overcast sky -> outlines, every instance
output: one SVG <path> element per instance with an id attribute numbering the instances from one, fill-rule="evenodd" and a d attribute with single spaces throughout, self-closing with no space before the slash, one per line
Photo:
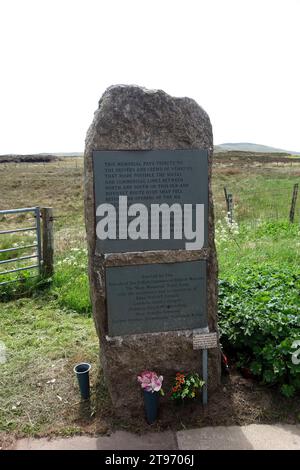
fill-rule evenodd
<path id="1" fill-rule="evenodd" d="M 252 142 L 300 151 L 300 30 L 300 0 L 19 0 L 0 0 L 0 153 L 59 152 L 83 151 L 86 132 L 101 95 L 108 86 L 120 83 L 141 85 L 150 88 L 160 88 L 175 96 L 188 96 L 193 98 L 209 113 L 213 126 L 215 143 L 232 142 Z"/>

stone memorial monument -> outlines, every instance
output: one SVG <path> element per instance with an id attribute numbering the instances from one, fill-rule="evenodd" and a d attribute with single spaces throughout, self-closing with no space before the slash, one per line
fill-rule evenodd
<path id="1" fill-rule="evenodd" d="M 217 331 L 217 264 L 214 240 L 214 220 L 211 187 L 211 172 L 213 148 L 212 130 L 208 114 L 190 98 L 174 98 L 159 90 L 149 90 L 136 86 L 119 85 L 108 88 L 103 95 L 87 134 L 85 152 L 85 214 L 89 259 L 89 274 L 94 320 L 100 342 L 101 363 L 114 408 L 118 412 L 140 413 L 142 400 L 136 376 L 145 369 L 153 370 L 164 376 L 164 387 L 167 391 L 176 372 L 201 371 L 201 352 L 193 348 L 193 337 Z M 218 347 L 208 350 L 208 389 L 212 392 L 220 383 L 220 353 Z"/>

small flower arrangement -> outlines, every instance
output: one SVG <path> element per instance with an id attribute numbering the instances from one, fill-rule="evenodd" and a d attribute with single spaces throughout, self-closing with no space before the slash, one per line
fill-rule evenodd
<path id="1" fill-rule="evenodd" d="M 156 392 L 160 392 L 162 396 L 164 393 L 162 389 L 163 376 L 159 375 L 155 372 L 146 370 L 141 373 L 137 378 L 138 381 L 141 385 L 142 390 L 153 393 Z"/>
<path id="2" fill-rule="evenodd" d="M 197 394 L 201 389 L 205 383 L 200 377 L 198 373 L 190 373 L 186 375 L 182 373 L 178 372 L 176 375 L 173 385 L 171 395 L 171 399 L 176 400 L 182 400 L 186 398 L 195 398 Z"/>

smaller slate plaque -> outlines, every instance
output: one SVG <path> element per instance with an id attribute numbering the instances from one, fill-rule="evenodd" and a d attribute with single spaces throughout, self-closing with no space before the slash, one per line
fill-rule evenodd
<path id="1" fill-rule="evenodd" d="M 217 335 L 216 331 L 211 333 L 198 334 L 194 334 L 193 339 L 193 350 L 217 348 Z"/>
<path id="2" fill-rule="evenodd" d="M 206 260 L 199 261 L 112 267 L 106 267 L 106 279 L 108 330 L 109 336 L 170 331 L 175 330 L 189 330 L 206 327 L 207 323 L 206 292 Z"/>

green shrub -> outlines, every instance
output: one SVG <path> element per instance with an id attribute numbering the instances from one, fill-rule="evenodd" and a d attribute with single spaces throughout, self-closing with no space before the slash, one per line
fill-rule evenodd
<path id="1" fill-rule="evenodd" d="M 293 238 L 296 242 L 296 238 L 299 233 L 299 229 L 298 224 L 293 224 L 288 221 L 281 221 L 267 221 L 263 222 L 256 227 L 255 233 L 255 237 L 260 239 L 265 237 L 273 240 L 277 240 L 281 238 Z"/>
<path id="2" fill-rule="evenodd" d="M 300 387 L 300 366 L 292 363 L 292 345 L 295 340 L 300 338 L 300 269 L 276 268 L 269 266 L 242 268 L 238 277 L 229 282 L 222 279 L 219 283 L 219 324 L 223 346 L 236 353 L 239 366 L 250 368 L 251 372 L 267 384 L 278 384 L 282 393 L 286 396 L 292 396 Z"/>

